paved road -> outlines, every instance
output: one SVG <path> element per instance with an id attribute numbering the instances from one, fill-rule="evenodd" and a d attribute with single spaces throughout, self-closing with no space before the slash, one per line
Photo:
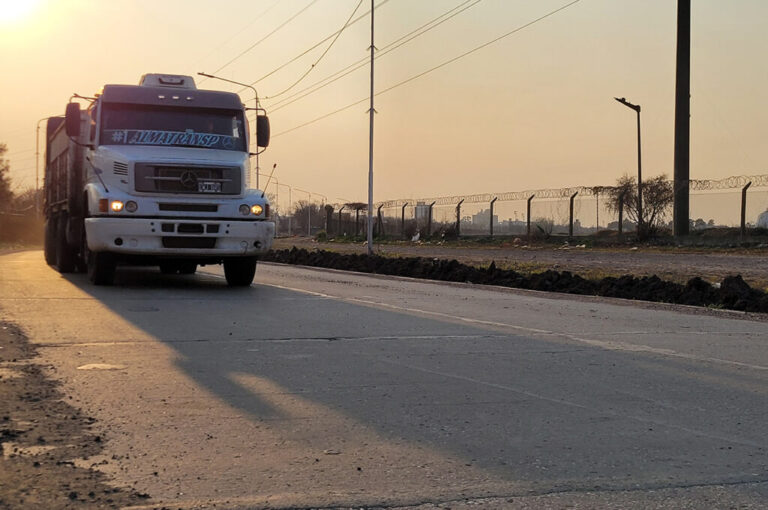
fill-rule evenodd
<path id="1" fill-rule="evenodd" d="M 427 508 L 586 508 L 615 506 L 644 508 L 763 507 L 768 503 L 768 323 L 640 307 L 615 301 L 556 298 L 534 293 L 394 279 L 266 264 L 259 266 L 256 285 L 246 289 L 228 289 L 216 269 L 189 277 L 167 277 L 147 268 L 121 272 L 115 288 L 90 287 L 83 275 L 61 276 L 43 264 L 39 251 L 0 255 L 0 317 L 17 322 L 27 333 L 75 403 L 97 419 L 107 441 L 105 454 L 79 462 L 108 472 L 116 482 L 152 495 L 148 504 L 192 508 L 215 504 L 225 508 L 382 505 Z"/>

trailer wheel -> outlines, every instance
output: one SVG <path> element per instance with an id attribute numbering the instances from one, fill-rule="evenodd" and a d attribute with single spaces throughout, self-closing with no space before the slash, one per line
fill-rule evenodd
<path id="1" fill-rule="evenodd" d="M 257 262 L 257 257 L 239 257 L 224 260 L 224 271 L 226 280 L 229 286 L 238 287 L 250 286 L 254 279 Z"/>
<path id="2" fill-rule="evenodd" d="M 67 217 L 62 215 L 57 223 L 56 236 L 56 265 L 59 272 L 63 274 L 73 272 L 75 268 L 76 251 L 68 244 L 66 236 L 67 228 Z"/>
<path id="3" fill-rule="evenodd" d="M 113 285 L 116 267 L 116 263 L 113 254 L 106 252 L 97 252 L 87 251 L 87 268 L 89 280 L 95 285 Z"/>
<path id="4" fill-rule="evenodd" d="M 44 246 L 44 254 L 45 260 L 48 265 L 53 266 L 56 264 L 56 235 L 57 231 L 55 217 L 52 216 L 47 219 L 45 223 Z"/>

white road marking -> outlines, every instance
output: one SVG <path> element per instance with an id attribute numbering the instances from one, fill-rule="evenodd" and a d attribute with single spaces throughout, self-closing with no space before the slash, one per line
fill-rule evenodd
<path id="1" fill-rule="evenodd" d="M 754 364 L 718 358 L 695 355 L 672 350 L 645 345 L 585 338 L 567 333 L 535 328 L 531 328 L 502 322 L 470 318 L 458 315 L 390 304 L 374 300 L 339 296 L 275 284 L 260 283 L 263 285 L 341 301 L 371 305 L 400 311 L 456 320 L 468 323 L 504 328 L 531 334 L 560 338 L 612 351 L 645 353 L 696 361 L 721 364 L 763 371 L 768 371 L 768 366 Z"/>
<path id="2" fill-rule="evenodd" d="M 376 361 L 392 364 L 422 372 L 481 385 L 512 392 L 549 402 L 592 412 L 599 415 L 609 415 L 617 418 L 630 420 L 646 424 L 652 424 L 677 430 L 701 437 L 723 441 L 744 446 L 765 449 L 766 445 L 745 439 L 711 434 L 694 429 L 673 424 L 665 421 L 635 416 L 624 413 L 616 413 L 607 409 L 600 409 L 562 399 L 550 397 L 511 386 L 483 381 L 482 380 L 453 373 L 430 369 L 392 360 L 376 358 Z"/>

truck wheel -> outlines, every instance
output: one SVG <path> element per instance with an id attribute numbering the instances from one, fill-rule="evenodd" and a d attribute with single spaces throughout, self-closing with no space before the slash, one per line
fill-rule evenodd
<path id="1" fill-rule="evenodd" d="M 176 275 L 179 271 L 179 264 L 172 262 L 161 262 L 159 265 L 160 273 L 167 275 Z"/>
<path id="2" fill-rule="evenodd" d="M 87 268 L 89 280 L 95 285 L 113 285 L 116 267 L 116 263 L 113 254 L 106 252 L 96 252 L 88 251 L 88 259 Z"/>
<path id="3" fill-rule="evenodd" d="M 254 279 L 257 261 L 257 257 L 238 257 L 224 260 L 224 271 L 226 280 L 229 286 L 235 287 L 250 286 Z"/>
<path id="4" fill-rule="evenodd" d="M 55 218 L 52 215 L 45 223 L 44 250 L 44 254 L 45 260 L 48 265 L 53 266 L 56 264 L 56 235 L 57 231 Z"/>
<path id="5" fill-rule="evenodd" d="M 57 223 L 56 248 L 56 264 L 57 268 L 60 273 L 70 273 L 74 271 L 76 259 L 76 252 L 67 242 L 66 236 L 67 224 L 66 216 L 62 216 Z"/>
<path id="6" fill-rule="evenodd" d="M 196 263 L 185 262 L 180 264 L 178 270 L 179 274 L 186 275 L 192 275 L 196 273 L 197 267 Z"/>

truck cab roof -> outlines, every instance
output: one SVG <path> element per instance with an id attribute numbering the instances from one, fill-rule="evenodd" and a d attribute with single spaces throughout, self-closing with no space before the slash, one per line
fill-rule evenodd
<path id="1" fill-rule="evenodd" d="M 242 109 L 243 104 L 239 96 L 234 93 L 220 91 L 202 90 L 181 87 L 142 85 L 125 85 L 111 84 L 104 86 L 101 99 L 105 103 L 137 104 L 175 107 L 212 108 L 216 109 L 237 110 Z"/>

